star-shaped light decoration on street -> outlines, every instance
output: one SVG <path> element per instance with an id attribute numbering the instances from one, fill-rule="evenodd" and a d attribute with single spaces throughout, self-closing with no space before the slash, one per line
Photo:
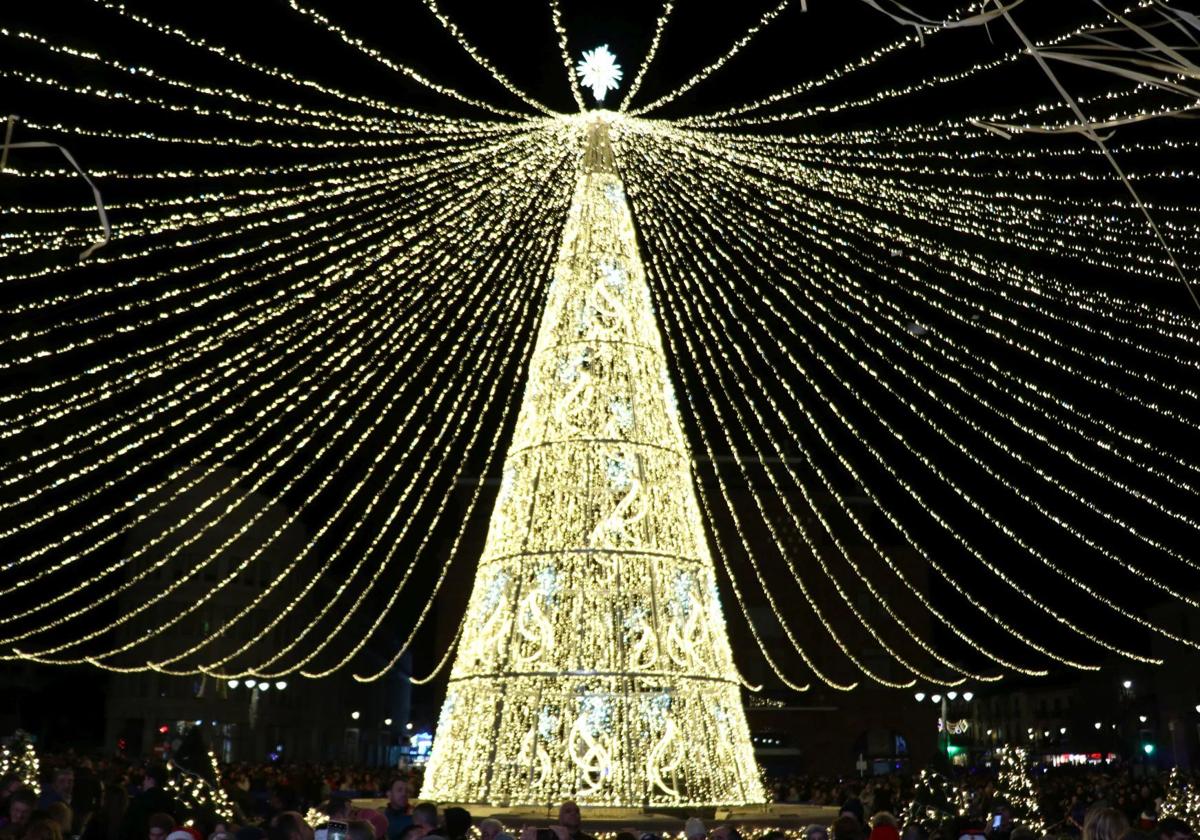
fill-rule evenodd
<path id="1" fill-rule="evenodd" d="M 585 51 L 577 65 L 577 73 L 582 86 L 590 88 L 598 104 L 602 103 L 605 95 L 608 91 L 616 89 L 623 75 L 621 68 L 616 62 L 615 56 L 605 44 L 591 50 Z"/>

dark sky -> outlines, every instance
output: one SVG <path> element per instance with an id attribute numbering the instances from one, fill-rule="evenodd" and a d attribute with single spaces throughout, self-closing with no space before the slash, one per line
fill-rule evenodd
<path id="1" fill-rule="evenodd" d="M 167 4 L 135 0 L 128 7 L 271 65 L 402 106 L 476 118 L 475 110 L 448 101 L 358 54 L 289 9 L 283 0 L 229 0 Z M 738 58 L 657 116 L 684 116 L 727 107 L 814 77 L 902 36 L 906 30 L 864 4 L 850 0 L 810 0 L 807 13 L 796 2 Z M 85 0 L 65 0 L 51 4 L 8 4 L 0 23 L 46 35 L 52 40 L 188 80 L 311 104 L 326 104 L 326 100 L 178 45 Z M 309 2 L 365 42 L 436 81 L 503 107 L 521 107 L 461 51 L 419 2 Z M 499 3 L 443 0 L 441 8 L 514 83 L 555 109 L 574 110 L 545 1 Z M 968 87 L 950 85 L 937 93 L 778 130 L 817 132 L 922 122 L 1053 100 L 1053 89 L 1030 61 L 1001 77 Z M 0 100 L 8 110 L 34 120 L 202 137 L 217 133 L 248 137 L 255 129 L 70 95 L 0 76 Z M 720 6 L 679 2 L 635 105 L 668 92 L 721 53 L 770 6 L 758 1 Z M 832 101 L 958 69 L 1011 48 L 1016 39 L 1002 24 L 933 36 L 925 48 L 803 101 L 805 105 Z M 167 168 L 261 165 L 305 159 L 301 152 L 107 140 L 50 133 L 73 150 L 86 167 L 152 171 Z M 632 80 L 661 7 L 647 0 L 601 3 L 562 0 L 573 61 L 581 50 L 608 43 Z M 1141 281 L 1132 292 L 1122 273 L 1080 269 L 1078 265 L 979 241 L 978 252 L 1105 289 L 1120 289 L 1167 311 L 1189 314 L 1187 298 L 1175 284 Z M 1021 521 L 1063 565 L 1137 610 L 1156 603 L 1157 593 L 1102 564 L 1052 532 Z M 1144 412 L 1102 404 L 1103 394 L 1061 375 L 1044 379 L 1047 388 L 1087 402 L 1118 423 L 1185 451 L 1196 451 L 1196 429 L 1155 420 Z M 5 63 L 77 84 L 122 88 L 128 80 L 80 61 L 49 56 L 38 47 L 5 38 Z M 1002 559 L 1020 566 L 1021 579 L 1089 627 L 1106 624 L 1097 607 L 1017 555 Z M 1094 8 L 1089 2 L 1030 0 L 1019 19 L 1033 37 L 1051 33 Z M 80 184 L 6 183 L 0 178 L 0 201 L 27 204 L 83 201 Z M 1040 638 L 1055 638 L 1056 622 L 999 597 L 998 609 Z M 1195 533 L 1134 510 L 1129 516 L 1193 556 Z M 933 595 L 976 633 L 992 633 L 948 589 Z M 1187 137 L 1187 127 L 1154 125 L 1125 130 L 1120 139 L 1132 143 L 1165 135 Z M 153 184 L 101 183 L 110 203 L 153 194 Z M 22 329 L 79 311 L 70 305 L 31 318 L 5 319 L 4 329 Z M 1082 138 L 1013 140 L 1006 148 L 1060 150 Z M 1187 193 L 1178 184 L 1146 183 L 1147 198 L 1175 202 Z M 55 279 L 67 288 L 82 288 L 105 275 L 85 268 Z M 1200 582 L 1193 571 L 1163 567 L 1163 577 L 1188 592 Z M 42 287 L 22 283 L 0 291 L 9 305 L 39 294 Z M 1096 533 L 1133 559 L 1138 550 L 1124 537 L 1098 524 Z M 1105 629 L 1134 647 L 1146 645 L 1143 634 L 1125 624 Z M 56 372 L 52 363 L 24 367 L 17 387 Z M 963 566 L 964 579 L 991 597 L 990 576 Z M 997 344 L 976 346 L 1005 365 L 1024 364 Z M 698 404 L 693 440 L 716 421 L 709 410 Z M 128 353 L 141 336 L 107 343 L 100 354 Z M 1066 71 L 1063 76 L 1081 93 L 1095 88 L 1095 79 Z M 0 273 L 43 263 L 11 257 L 0 264 Z M 1148 167 L 1180 163 L 1186 156 L 1165 154 L 1157 161 L 1136 161 Z M 913 433 L 940 458 L 936 436 L 916 428 Z M 700 386 L 686 363 L 677 368 L 683 385 Z M 1076 474 L 1084 495 L 1108 492 Z M 919 5 L 920 10 L 935 17 L 954 3 Z M 953 546 L 936 543 L 951 564 L 962 561 Z M 1003 517 L 1025 515 L 1005 501 L 996 502 Z M 1095 195 L 1118 197 L 1120 188 L 1102 182 Z M 1170 500 L 1195 510 L 1195 498 L 1177 492 Z M 946 509 L 966 520 L 970 513 L 950 498 Z M 1180 399 L 1172 407 L 1187 411 L 1191 401 Z M 1067 164 L 1047 158 L 1049 172 Z M 1163 368 L 1167 378 L 1183 376 L 1179 370 Z M 958 643 L 950 636 L 940 640 L 952 650 Z M 305 523 L 311 531 L 320 524 L 311 515 Z M 1136 369 L 1126 384 L 1139 388 Z M 48 259 L 65 260 L 66 248 Z M 522 374 L 512 368 L 514 388 Z"/>

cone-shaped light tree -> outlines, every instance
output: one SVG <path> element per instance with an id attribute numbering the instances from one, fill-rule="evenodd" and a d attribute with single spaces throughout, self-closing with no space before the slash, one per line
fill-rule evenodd
<path id="1" fill-rule="evenodd" d="M 705 534 L 693 488 L 690 456 L 682 431 L 626 197 L 615 168 L 606 122 L 599 120 L 590 127 L 585 154 L 531 363 L 525 391 L 442 710 L 423 795 L 438 800 L 508 805 L 546 803 L 569 797 L 592 805 L 727 804 L 763 801 L 764 792 L 753 756 Z"/>

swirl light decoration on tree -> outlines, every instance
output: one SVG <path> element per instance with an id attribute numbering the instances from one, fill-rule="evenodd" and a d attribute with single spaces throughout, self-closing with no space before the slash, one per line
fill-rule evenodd
<path id="1" fill-rule="evenodd" d="M 1146 0 L 1120 11 L 1100 1 L 971 3 L 936 14 L 884 0 L 863 0 L 854 19 L 876 21 L 856 55 L 831 67 L 810 67 L 793 48 L 795 80 L 751 73 L 707 103 L 716 82 L 786 36 L 852 44 L 845 31 L 810 33 L 833 3 L 764 3 L 711 54 L 664 82 L 686 10 L 656 6 L 616 112 L 587 112 L 575 67 L 585 43 L 569 8 L 551 0 L 532 35 L 562 60 L 561 111 L 520 84 L 520 61 L 471 36 L 471 19 L 433 0 L 412 7 L 480 80 L 446 81 L 395 40 L 350 22 L 363 8 L 294 0 L 273 6 L 262 32 L 179 4 L 74 0 L 47 21 L 34 9 L 5 11 L 0 94 L 20 105 L 5 143 L 0 245 L 0 657 L 219 678 L 382 677 L 412 646 L 450 575 L 471 576 L 482 522 L 525 489 L 502 469 L 539 387 L 563 387 L 558 424 L 621 423 L 610 440 L 649 440 L 637 402 L 654 377 L 608 382 L 580 363 L 537 373 L 565 236 L 576 236 L 595 118 L 606 123 L 637 249 L 587 267 L 574 319 L 654 318 L 692 464 L 696 508 L 685 480 L 639 473 L 617 447 L 571 467 L 612 497 L 610 507 L 561 499 L 561 515 L 593 518 L 588 541 L 608 530 L 692 529 L 697 620 L 674 627 L 670 582 L 657 582 L 642 622 L 601 576 L 583 594 L 611 608 L 612 655 L 653 668 L 690 638 L 721 638 L 695 660 L 730 687 L 715 586 L 724 591 L 731 628 L 757 643 L 742 672 L 790 689 L 957 684 L 1066 667 L 1094 669 L 1104 656 L 1161 662 L 1150 635 L 1198 647 L 1178 625 L 1145 615 L 1155 598 L 1200 607 L 1197 405 L 1200 329 L 1192 286 L 1200 258 L 1192 113 L 1198 106 L 1200 21 L 1176 4 Z M 525 707 L 511 761 L 527 776 L 608 801 L 654 793 L 688 802 L 753 799 L 758 791 L 712 779 L 679 789 L 694 763 L 662 744 L 689 740 L 687 722 L 664 712 L 639 758 L 658 767 L 657 780 L 604 771 L 603 704 L 585 692 Z M 539 645 L 560 647 L 580 578 L 536 579 L 535 563 L 500 585 L 484 563 L 472 599 L 501 598 L 467 624 L 435 668 L 503 654 L 528 671 Z M 76 171 L 28 141 L 67 147 L 107 198 L 112 241 L 77 261 L 98 236 L 94 206 Z M 649 296 L 635 313 L 613 288 L 643 273 Z M 683 518 L 656 518 L 651 500 L 669 488 Z M 584 762 L 568 780 L 547 738 Z"/>

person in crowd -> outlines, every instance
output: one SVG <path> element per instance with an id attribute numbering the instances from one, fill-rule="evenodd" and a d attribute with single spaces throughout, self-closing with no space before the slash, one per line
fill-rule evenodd
<path id="1" fill-rule="evenodd" d="M 710 834 L 711 840 L 742 840 L 741 834 L 735 826 L 731 824 L 724 824 L 713 830 Z"/>
<path id="2" fill-rule="evenodd" d="M 1116 808 L 1106 808 L 1094 809 L 1089 813 L 1084 825 L 1083 840 L 1121 840 L 1130 829 L 1130 822 L 1123 812 Z"/>
<path id="3" fill-rule="evenodd" d="M 297 811 L 283 811 L 272 819 L 268 833 L 269 840 L 313 840 L 314 831 Z"/>
<path id="4" fill-rule="evenodd" d="M 686 820 L 684 827 L 684 834 L 685 840 L 706 840 L 708 832 L 706 827 L 703 821 L 696 817 L 691 817 Z"/>
<path id="5" fill-rule="evenodd" d="M 71 803 L 74 784 L 74 772 L 69 766 L 58 769 L 53 775 L 51 785 L 43 790 L 38 801 L 38 808 L 45 809 L 53 803 L 58 802 Z"/>
<path id="6" fill-rule="evenodd" d="M 410 803 L 411 790 L 409 781 L 405 778 L 397 777 L 392 779 L 387 790 L 387 802 L 383 812 L 387 822 L 387 840 L 400 840 L 400 836 L 413 822 Z M 494 836 L 490 837 L 485 836 L 483 840 L 494 840 Z M 496 822 L 498 833 L 500 824 Z"/>
<path id="7" fill-rule="evenodd" d="M 13 793 L 24 787 L 24 782 L 20 775 L 16 773 L 8 773 L 0 777 L 0 825 L 3 825 L 3 815 L 7 815 L 9 800 Z"/>
<path id="8" fill-rule="evenodd" d="M 8 811 L 6 819 L 0 829 L 0 837 L 11 838 L 15 840 L 21 840 L 29 824 L 36 806 L 36 797 L 32 791 L 24 787 L 11 794 L 8 800 Z"/>
<path id="9" fill-rule="evenodd" d="M 83 826 L 81 840 L 118 840 L 122 820 L 129 802 L 129 796 L 123 785 L 118 783 L 111 783 L 105 786 L 100 808 L 92 813 Z"/>
<path id="10" fill-rule="evenodd" d="M 803 830 L 802 835 L 803 840 L 829 840 L 829 833 L 827 827 L 817 824 L 811 824 Z"/>
<path id="11" fill-rule="evenodd" d="M 860 832 L 864 831 L 866 827 L 865 811 L 863 803 L 858 797 L 856 793 L 852 793 L 852 795 L 841 804 L 839 811 L 839 817 L 851 816 L 857 821 Z"/>
<path id="12" fill-rule="evenodd" d="M 1191 828 L 1185 821 L 1177 817 L 1165 817 L 1156 823 L 1155 832 L 1160 840 L 1191 840 L 1194 836 Z"/>
<path id="13" fill-rule="evenodd" d="M 368 823 L 372 830 L 373 840 L 385 840 L 388 828 L 387 819 L 381 812 L 373 808 L 361 808 L 351 807 L 348 814 L 350 822 L 361 821 Z"/>
<path id="14" fill-rule="evenodd" d="M 478 826 L 481 840 L 496 840 L 503 831 L 503 825 L 498 820 L 491 818 L 486 818 L 480 822 Z"/>
<path id="15" fill-rule="evenodd" d="M 46 809 L 47 816 L 57 822 L 64 837 L 70 837 L 72 833 L 73 815 L 71 807 L 64 801 L 60 800 L 51 803 Z"/>
<path id="16" fill-rule="evenodd" d="M 91 760 L 84 758 L 78 761 L 75 770 L 70 800 L 74 821 L 72 834 L 80 834 L 95 812 L 102 807 L 103 797 L 103 786 L 95 771 L 95 766 Z"/>
<path id="17" fill-rule="evenodd" d="M 843 808 L 839 816 L 833 823 L 830 830 L 831 840 L 863 840 L 864 836 L 863 825 L 853 812 Z"/>
<path id="18" fill-rule="evenodd" d="M 569 834 L 567 829 L 561 825 L 553 825 L 545 829 L 540 829 L 535 826 L 525 826 L 520 835 L 520 840 L 536 840 L 542 831 L 550 831 L 556 840 L 569 840 Z"/>
<path id="19" fill-rule="evenodd" d="M 1154 832 L 1157 820 L 1157 814 L 1153 808 L 1143 808 L 1138 816 L 1137 822 L 1134 828 L 1138 831 L 1145 833 L 1153 834 Z M 1143 801 L 1147 796 L 1143 795 Z"/>
<path id="20" fill-rule="evenodd" d="M 897 819 L 889 812 L 878 812 L 871 819 L 871 829 L 868 840 L 900 840 Z"/>
<path id="21" fill-rule="evenodd" d="M 147 831 L 145 836 L 150 840 L 166 840 L 173 831 L 175 827 L 175 819 L 171 814 L 164 812 L 158 812 L 150 815 L 147 820 Z"/>
<path id="22" fill-rule="evenodd" d="M 581 830 L 582 818 L 578 804 L 568 799 L 560 805 L 558 816 L 558 824 L 566 829 L 570 840 L 595 840 L 595 838 Z"/>
<path id="23" fill-rule="evenodd" d="M 444 836 L 449 840 L 467 840 L 472 824 L 471 814 L 466 810 L 460 807 L 449 807 L 444 810 L 443 817 Z"/>
<path id="24" fill-rule="evenodd" d="M 31 820 L 22 840 L 65 840 L 58 822 L 50 818 L 43 817 Z"/>
<path id="25" fill-rule="evenodd" d="M 146 768 L 142 780 L 140 792 L 131 800 L 123 818 L 118 840 L 146 840 L 150 827 L 150 816 L 155 815 L 165 815 L 172 818 L 172 829 L 176 818 L 182 815 L 180 806 L 165 788 L 168 777 L 166 768 L 162 765 L 152 765 Z M 151 840 L 165 840 L 165 835 Z"/>
<path id="26" fill-rule="evenodd" d="M 438 829 L 438 810 L 435 803 L 420 803 L 412 809 L 413 828 L 417 830 L 415 837 L 410 837 L 409 840 L 418 840 L 423 837 L 434 835 Z"/>
<path id="27" fill-rule="evenodd" d="M 348 825 L 347 840 L 375 840 L 374 828 L 366 820 L 352 820 Z"/>
<path id="28" fill-rule="evenodd" d="M 326 816 L 332 821 L 344 822 L 348 823 L 351 819 L 351 804 L 352 800 L 341 791 L 336 791 L 331 797 L 325 809 Z"/>

